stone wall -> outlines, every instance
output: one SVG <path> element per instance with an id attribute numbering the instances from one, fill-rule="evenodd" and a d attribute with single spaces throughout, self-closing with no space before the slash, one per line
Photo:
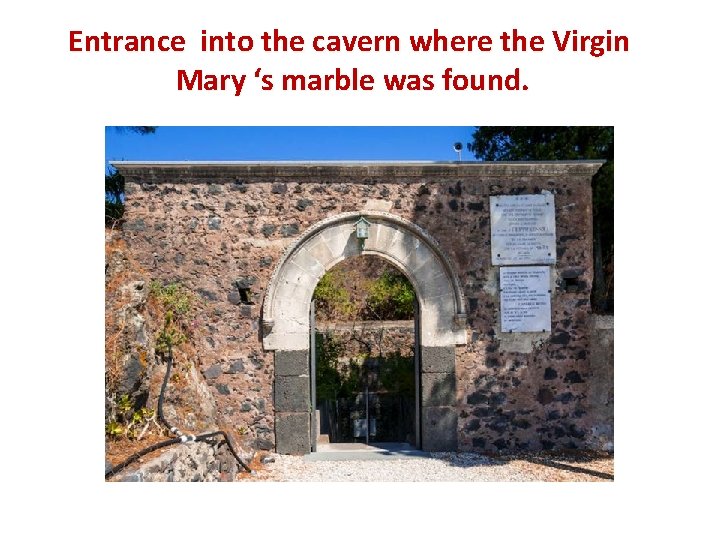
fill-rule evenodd
<path id="1" fill-rule="evenodd" d="M 275 353 L 263 349 L 262 302 L 275 269 L 289 246 L 319 221 L 344 212 L 381 211 L 413 223 L 436 242 L 458 276 L 467 319 L 461 321 L 467 344 L 454 346 L 455 365 L 438 372 L 439 391 L 453 394 L 440 405 L 454 412 L 439 419 L 458 449 L 485 451 L 588 448 L 596 422 L 589 415 L 595 375 L 590 353 L 590 292 L 592 284 L 592 216 L 590 179 L 599 166 L 599 162 L 464 164 L 371 164 L 359 165 L 297 164 L 139 164 L 119 162 L 115 164 L 126 179 L 127 200 L 124 232 L 135 258 L 155 277 L 169 281 L 181 280 L 204 298 L 205 307 L 199 322 L 207 336 L 200 346 L 201 365 L 224 423 L 248 427 L 258 449 L 275 447 Z M 491 265 L 489 196 L 541 192 L 545 189 L 555 195 L 558 262 L 552 266 L 552 329 L 550 333 L 504 334 L 499 329 L 498 269 Z M 424 351 L 424 368 L 433 366 L 432 351 Z M 306 420 L 297 416 L 293 430 L 306 429 Z M 434 364 L 454 361 L 443 357 Z"/>
<path id="2" fill-rule="evenodd" d="M 592 421 L 587 441 L 589 448 L 600 451 L 614 451 L 614 316 L 592 315 L 590 323 L 590 367 L 592 382 L 588 387 L 587 403 L 588 413 Z"/>
<path id="3" fill-rule="evenodd" d="M 155 336 L 165 316 L 162 310 L 153 313 L 148 302 L 152 271 L 140 269 L 132 259 L 127 246 L 114 233 L 106 235 L 105 305 L 106 323 L 106 357 L 105 361 L 106 399 L 105 422 L 113 421 L 118 398 L 126 394 L 135 408 L 146 407 L 157 411 L 159 392 L 167 367 L 156 353 Z M 190 432 L 212 431 L 218 429 L 215 401 L 203 376 L 198 370 L 198 360 L 191 347 L 180 347 L 176 364 L 164 397 L 164 416 L 173 425 Z"/>
<path id="4" fill-rule="evenodd" d="M 238 471 L 238 464 L 225 444 L 211 444 L 203 442 L 192 442 L 173 447 L 163 453 L 158 457 L 132 470 L 126 471 L 118 475 L 118 480 L 128 482 L 186 482 L 205 481 L 209 482 L 226 481 L 234 481 Z"/>
<path id="5" fill-rule="evenodd" d="M 355 323 L 323 323 L 317 325 L 317 332 L 331 336 L 343 345 L 344 353 L 343 358 L 357 358 L 363 355 L 371 357 L 385 356 L 398 352 L 401 356 L 413 357 L 415 336 L 414 321 L 385 321 L 381 322 L 369 321 L 359 321 Z"/>

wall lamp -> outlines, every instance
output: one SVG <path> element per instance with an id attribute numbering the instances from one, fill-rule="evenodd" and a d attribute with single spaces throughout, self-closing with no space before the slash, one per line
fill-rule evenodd
<path id="1" fill-rule="evenodd" d="M 362 216 L 355 224 L 355 229 L 356 237 L 360 243 L 360 250 L 363 251 L 364 247 L 365 240 L 369 238 L 369 229 L 370 223 Z"/>

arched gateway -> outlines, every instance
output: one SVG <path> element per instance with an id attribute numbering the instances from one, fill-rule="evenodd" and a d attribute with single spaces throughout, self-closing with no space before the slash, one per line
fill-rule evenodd
<path id="1" fill-rule="evenodd" d="M 249 446 L 286 453 L 303 453 L 310 450 L 309 308 L 314 289 L 322 274 L 340 261 L 363 253 L 383 257 L 404 272 L 413 283 L 419 302 L 420 337 L 419 386 L 421 447 L 427 450 L 452 449 L 489 452 L 603 448 L 612 439 L 612 365 L 606 362 L 607 345 L 596 345 L 590 301 L 593 279 L 592 177 L 601 165 L 600 161 L 523 163 L 349 162 L 115 162 L 126 181 L 126 202 L 122 234 L 133 257 L 153 279 L 181 283 L 197 296 L 197 365 L 219 422 L 242 429 Z M 369 236 L 362 247 L 354 229 L 360 217 L 369 222 Z"/>
<path id="2" fill-rule="evenodd" d="M 277 450 L 282 453 L 305 453 L 311 451 L 309 360 L 310 301 L 318 281 L 334 265 L 348 258 L 364 254 L 382 256 L 403 271 L 412 283 L 417 294 L 421 324 L 420 370 L 422 447 L 427 450 L 451 450 L 457 447 L 457 424 L 455 374 L 455 345 L 466 343 L 464 300 L 456 273 L 436 242 L 421 228 L 402 218 L 386 212 L 367 211 L 340 214 L 322 221 L 311 228 L 290 246 L 276 268 L 266 293 L 263 308 L 263 343 L 265 350 L 275 350 L 275 421 Z M 369 236 L 362 244 L 356 235 L 355 224 L 361 217 L 369 223 Z"/>

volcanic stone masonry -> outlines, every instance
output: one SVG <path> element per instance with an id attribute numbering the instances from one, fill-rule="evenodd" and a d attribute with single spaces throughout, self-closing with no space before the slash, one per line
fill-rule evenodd
<path id="1" fill-rule="evenodd" d="M 407 275 L 415 287 L 420 305 L 421 437 L 423 449 L 477 451 L 599 449 L 597 433 L 608 433 L 612 403 L 601 397 L 612 393 L 612 369 L 591 360 L 592 214 L 591 178 L 602 162 L 427 163 L 166 163 L 114 162 L 126 180 L 125 238 L 135 259 L 157 279 L 182 282 L 204 299 L 201 367 L 216 400 L 218 414 L 227 424 L 247 427 L 258 448 L 298 454 L 310 451 L 310 400 L 308 359 L 309 301 L 317 281 L 330 267 L 345 259 L 365 253 L 385 257 Z M 491 259 L 491 196 L 550 194 L 555 202 L 556 260 L 550 265 L 550 328 L 544 332 L 500 332 L 499 267 Z M 355 238 L 354 223 L 362 216 L 370 223 L 370 237 L 361 243 Z"/>

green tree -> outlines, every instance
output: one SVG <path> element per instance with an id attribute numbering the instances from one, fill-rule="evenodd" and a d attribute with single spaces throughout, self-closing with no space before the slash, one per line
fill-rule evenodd
<path id="1" fill-rule="evenodd" d="M 412 319 L 414 315 L 414 306 L 415 294 L 412 285 L 404 274 L 398 271 L 387 270 L 370 285 L 364 313 L 368 319 L 389 320 L 397 320 Z"/>
<path id="2" fill-rule="evenodd" d="M 349 292 L 343 284 L 343 275 L 341 269 L 333 268 L 324 274 L 318 283 L 314 292 L 313 298 L 316 302 L 316 307 L 317 313 L 327 320 L 332 319 L 345 319 L 354 314 L 355 307 L 351 301 Z"/>
<path id="3" fill-rule="evenodd" d="M 574 126 L 534 127 L 513 127 L 493 126 L 489 127 L 478 127 L 473 134 L 473 141 L 467 145 L 478 159 L 489 161 L 508 160 L 555 160 L 602 159 L 606 161 L 593 178 L 593 184 L 594 274 L 592 301 L 594 310 L 598 312 L 612 312 L 613 308 L 614 186 L 614 127 Z"/>
<path id="4" fill-rule="evenodd" d="M 105 218 L 106 226 L 111 226 L 117 223 L 122 219 L 124 212 L 124 187 L 125 183 L 124 178 L 118 171 L 111 167 L 109 167 L 105 175 Z"/>
<path id="5" fill-rule="evenodd" d="M 404 320 L 413 318 L 415 293 L 412 285 L 406 276 L 388 264 L 386 269 L 374 279 L 358 275 L 355 268 L 340 264 L 327 271 L 317 284 L 313 297 L 316 302 L 316 312 L 318 320 Z"/>
<path id="6" fill-rule="evenodd" d="M 108 165 L 105 175 L 105 218 L 106 226 L 112 226 L 118 223 L 122 219 L 124 212 L 124 194 L 125 182 L 124 178 L 117 170 Z M 158 128 L 154 126 L 114 126 L 115 130 L 122 133 L 131 133 L 143 135 L 154 134 Z"/>
<path id="7" fill-rule="evenodd" d="M 142 135 L 153 134 L 157 131 L 157 127 L 153 126 L 114 126 L 115 129 L 120 132 L 126 132 L 138 134 Z"/>

